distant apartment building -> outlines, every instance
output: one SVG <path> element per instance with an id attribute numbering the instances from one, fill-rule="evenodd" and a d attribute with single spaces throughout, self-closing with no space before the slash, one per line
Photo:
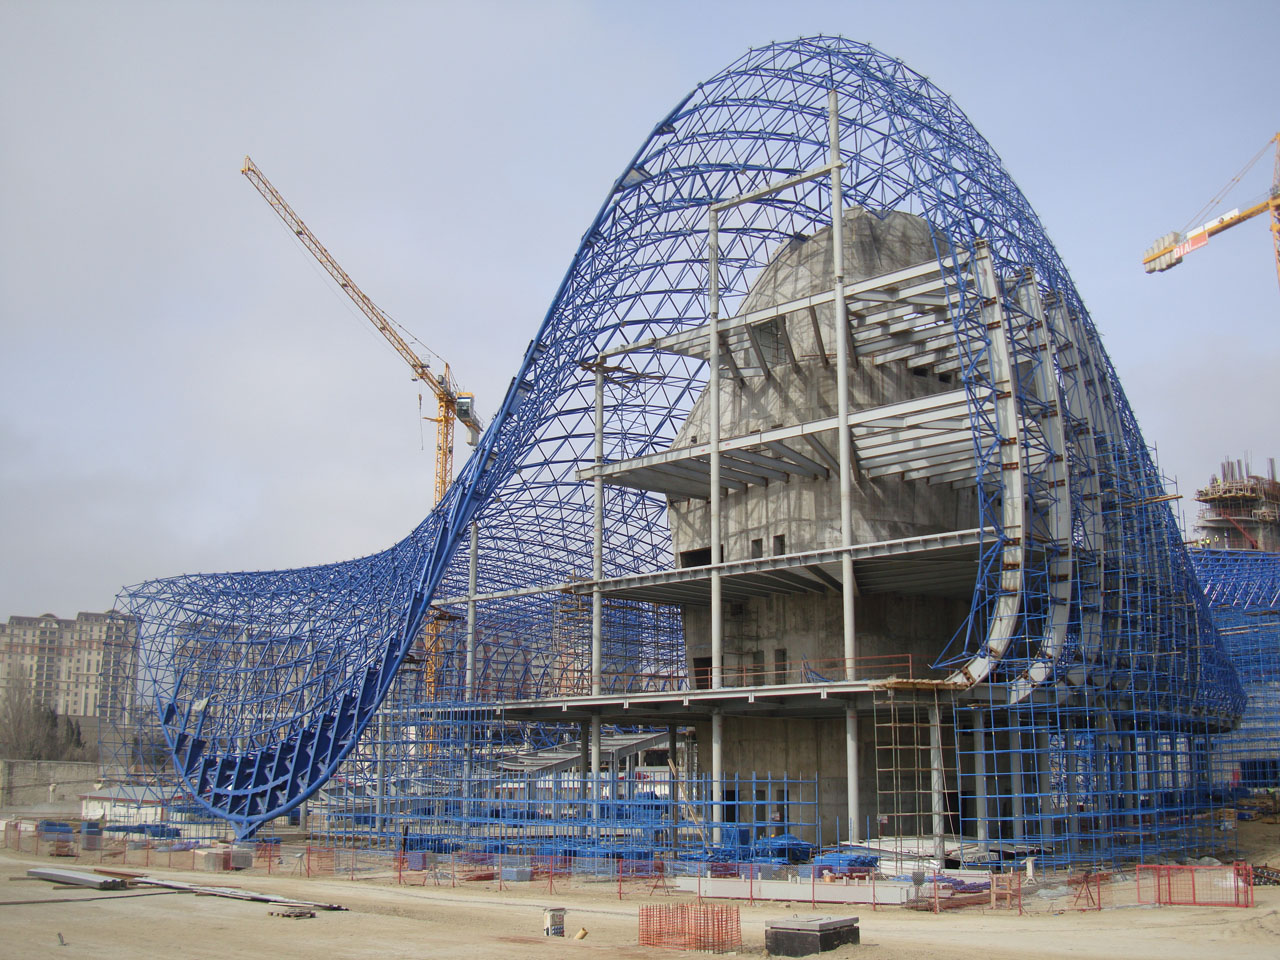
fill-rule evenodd
<path id="1" fill-rule="evenodd" d="M 36 699 L 61 715 L 76 718 L 123 720 L 127 706 L 134 631 L 130 619 L 114 611 L 103 613 L 80 612 L 75 619 L 61 619 L 52 613 L 38 616 L 11 616 L 7 623 L 0 623 L 0 696 L 5 696 L 11 682 L 26 684 Z M 90 725 L 95 734 L 98 725 Z"/>

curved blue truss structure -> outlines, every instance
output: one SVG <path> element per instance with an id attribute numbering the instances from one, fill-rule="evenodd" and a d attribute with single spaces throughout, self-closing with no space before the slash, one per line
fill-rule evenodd
<path id="1" fill-rule="evenodd" d="M 1215 782 L 1247 791 L 1280 787 L 1280 729 L 1275 721 L 1280 712 L 1280 553 L 1251 550 L 1192 549 L 1189 553 L 1209 601 L 1217 630 L 1235 665 L 1248 700 L 1239 727 L 1217 739 Z"/>
<path id="2" fill-rule="evenodd" d="M 1159 716 L 1194 715 L 1227 727 L 1240 710 L 1240 688 L 1215 636 L 1154 464 L 1086 309 L 1038 219 L 991 149 L 951 100 L 922 76 L 868 46 L 840 38 L 816 37 L 756 49 L 696 88 L 656 125 L 624 168 L 590 227 L 490 427 L 440 505 L 399 545 L 362 559 L 296 570 L 181 576 L 128 588 L 121 604 L 138 622 L 140 688 L 153 700 L 174 767 L 196 801 L 246 834 L 313 795 L 350 754 L 408 663 L 427 702 L 459 704 L 565 693 L 566 663 L 581 661 L 582 647 L 549 655 L 556 600 L 541 585 L 592 576 L 593 490 L 577 473 L 594 462 L 592 362 L 605 350 L 700 326 L 706 316 L 708 207 L 822 165 L 827 154 L 828 91 L 839 95 L 844 205 L 919 215 L 936 231 L 938 263 L 953 294 L 948 315 L 962 359 L 960 377 L 969 396 L 984 546 L 970 616 L 941 661 L 961 682 L 1001 687 L 1004 702 L 1017 702 L 1074 674 L 1157 675 L 1139 708 Z M 704 362 L 656 351 L 634 355 L 634 376 L 611 386 L 604 460 L 638 457 L 670 445 L 708 377 Z M 829 223 L 830 182 L 820 177 L 745 208 L 720 228 L 721 315 L 729 316 L 778 248 Z M 604 505 L 605 578 L 671 566 L 665 498 L 637 490 L 609 489 Z M 685 667 L 677 620 L 638 610 L 604 669 L 605 691 L 657 675 L 678 684 Z M 1011 455 L 998 423 L 1009 396 L 990 375 L 991 337 L 980 296 L 961 270 L 981 253 L 988 258 L 1011 317 L 1007 341 L 1014 375 L 1036 385 L 1017 392 L 1018 442 Z M 431 605 L 468 593 L 468 549 L 473 523 L 478 537 L 478 592 L 490 597 L 471 684 L 457 627 L 440 624 Z M 1029 323 L 1028 276 L 1049 320 Z M 1018 491 L 1008 488 L 1010 455 L 1024 463 Z M 453 746 L 428 749 L 427 761 L 443 761 Z"/>

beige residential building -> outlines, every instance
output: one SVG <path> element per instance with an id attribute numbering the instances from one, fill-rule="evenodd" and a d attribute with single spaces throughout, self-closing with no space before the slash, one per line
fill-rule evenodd
<path id="1" fill-rule="evenodd" d="M 36 699 L 62 715 L 77 719 L 122 719 L 128 700 L 128 660 L 132 656 L 133 630 L 129 620 L 114 610 L 103 613 L 80 612 L 75 619 L 61 619 L 52 613 L 38 616 L 11 616 L 7 623 L 0 623 L 0 696 L 5 695 L 11 681 L 28 684 Z M 96 734 L 96 721 L 84 733 Z"/>

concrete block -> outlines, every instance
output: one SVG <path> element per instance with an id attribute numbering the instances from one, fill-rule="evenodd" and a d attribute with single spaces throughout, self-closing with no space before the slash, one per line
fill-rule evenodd
<path id="1" fill-rule="evenodd" d="M 856 945 L 861 941 L 857 917 L 822 917 L 802 918 L 796 917 L 783 920 L 770 921 L 766 923 L 765 948 L 767 953 L 776 956 L 805 956 L 833 950 L 845 945 Z"/>
<path id="2" fill-rule="evenodd" d="M 230 869 L 229 850 L 225 848 L 210 848 L 206 849 L 197 849 L 193 851 L 193 862 L 195 870 L 209 872 L 222 872 Z"/>

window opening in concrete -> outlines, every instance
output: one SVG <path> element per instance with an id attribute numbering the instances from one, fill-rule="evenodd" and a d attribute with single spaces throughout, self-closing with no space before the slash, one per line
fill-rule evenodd
<path id="1" fill-rule="evenodd" d="M 711 562 L 711 551 L 710 547 L 705 547 L 681 551 L 679 555 L 680 559 L 680 567 L 685 568 L 709 565 Z"/>

